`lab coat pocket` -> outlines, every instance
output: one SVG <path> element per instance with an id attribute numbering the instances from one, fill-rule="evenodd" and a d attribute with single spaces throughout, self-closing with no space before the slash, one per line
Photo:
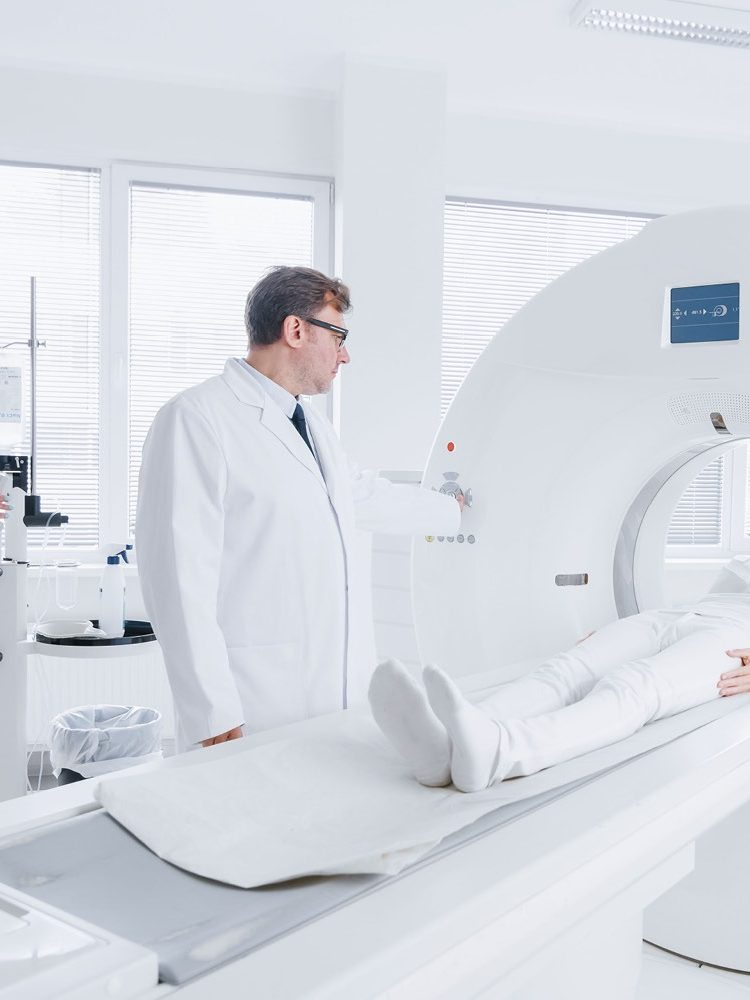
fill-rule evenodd
<path id="1" fill-rule="evenodd" d="M 229 659 L 241 699 L 247 731 L 254 732 L 275 727 L 306 718 L 308 714 L 306 693 L 303 682 L 304 672 L 299 644 L 294 642 L 268 644 L 257 644 L 228 647 Z"/>

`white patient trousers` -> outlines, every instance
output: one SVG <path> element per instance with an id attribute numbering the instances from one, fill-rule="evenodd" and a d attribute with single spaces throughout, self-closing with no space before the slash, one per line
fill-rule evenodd
<path id="1" fill-rule="evenodd" d="M 478 706 L 496 720 L 507 739 L 507 759 L 514 762 L 506 777 L 529 774 L 627 737 L 652 720 L 669 716 L 719 697 L 717 685 L 721 674 L 739 664 L 726 656 L 726 650 L 750 645 L 750 628 L 718 617 L 671 611 L 655 611 L 640 614 L 609 624 L 570 650 L 552 658 L 526 676 L 501 687 Z"/>

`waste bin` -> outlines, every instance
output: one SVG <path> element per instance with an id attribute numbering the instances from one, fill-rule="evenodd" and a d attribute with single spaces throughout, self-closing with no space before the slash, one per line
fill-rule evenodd
<path id="1" fill-rule="evenodd" d="M 139 764 L 161 756 L 161 713 L 155 709 L 146 707 L 114 705 L 97 705 L 72 708 L 56 716 L 51 722 L 50 753 L 53 772 L 61 785 Z"/>

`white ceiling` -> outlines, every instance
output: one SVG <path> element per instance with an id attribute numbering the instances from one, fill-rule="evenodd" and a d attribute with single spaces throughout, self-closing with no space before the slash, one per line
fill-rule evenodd
<path id="1" fill-rule="evenodd" d="M 570 27 L 571 0 L 352 0 L 178 0 L 0 0 L 0 65 L 45 68 L 286 94 L 335 95 L 344 55 L 445 69 L 450 110 L 551 119 L 606 122 L 614 126 L 701 136 L 750 137 L 750 52 L 659 39 L 612 35 Z M 630 8 L 643 10 L 648 0 L 640 0 Z"/>

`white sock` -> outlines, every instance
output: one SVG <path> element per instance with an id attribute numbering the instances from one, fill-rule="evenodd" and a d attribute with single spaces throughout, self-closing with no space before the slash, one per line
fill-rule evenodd
<path id="1" fill-rule="evenodd" d="M 450 678 L 437 667 L 428 665 L 424 671 L 424 681 L 430 704 L 437 716 L 445 726 L 452 742 L 451 775 L 454 784 L 461 792 L 473 792 L 485 789 L 502 774 L 506 774 L 510 761 L 501 760 L 501 726 L 484 712 L 467 701 Z"/>
<path id="2" fill-rule="evenodd" d="M 396 660 L 386 660 L 375 669 L 369 688 L 369 700 L 375 721 L 395 749 L 405 758 L 418 782 L 428 786 L 444 786 L 450 784 L 450 742 L 445 729 L 432 712 L 425 693 L 400 662 Z"/>

